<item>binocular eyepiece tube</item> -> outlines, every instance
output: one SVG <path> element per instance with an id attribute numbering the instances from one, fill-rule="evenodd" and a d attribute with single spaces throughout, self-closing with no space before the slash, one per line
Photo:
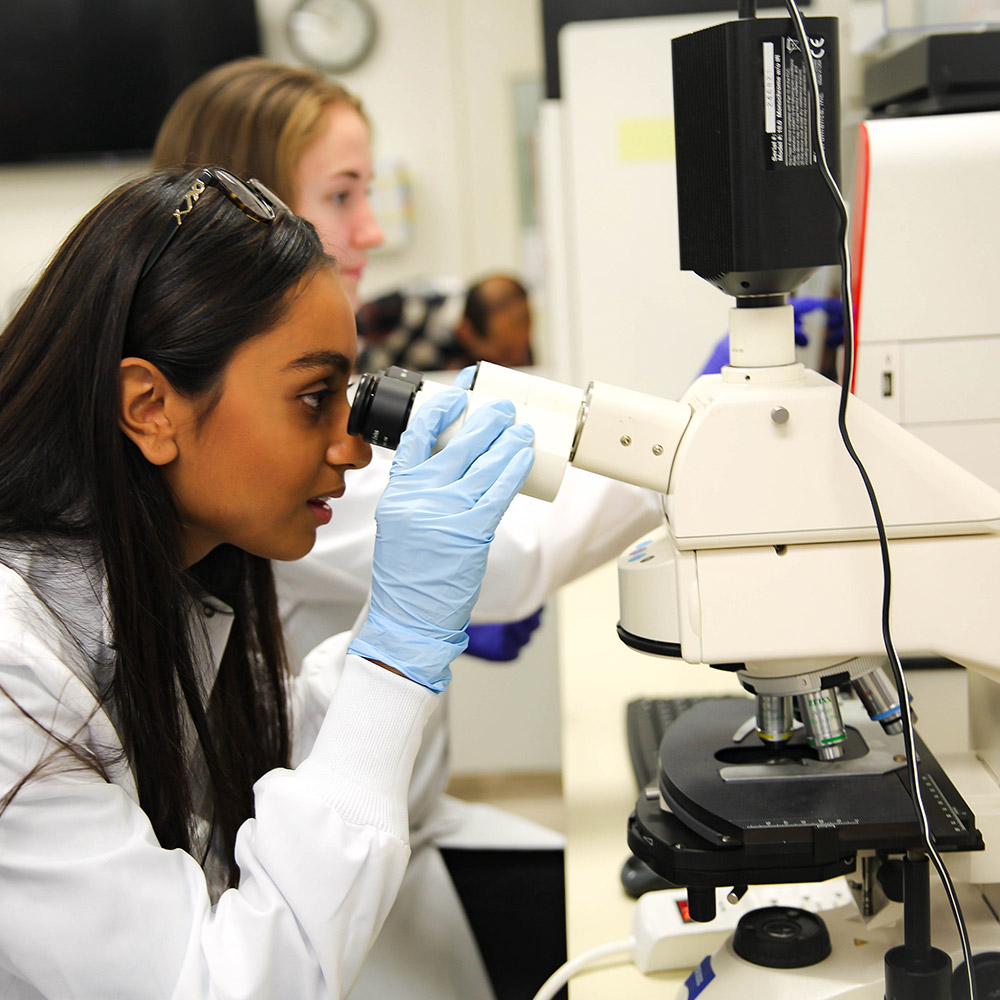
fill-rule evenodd
<path id="1" fill-rule="evenodd" d="M 477 369 L 472 389 L 466 391 L 468 403 L 462 414 L 438 436 L 435 450 L 442 448 L 455 434 L 469 413 L 486 402 L 503 398 L 515 403 L 516 423 L 529 423 L 534 430 L 534 465 L 521 492 L 547 500 L 554 500 L 573 450 L 582 396 L 578 389 L 510 369 L 481 363 Z M 371 444 L 395 449 L 413 414 L 429 399 L 450 386 L 423 377 L 420 373 L 397 367 L 363 375 L 356 389 L 348 424 L 348 432 L 360 435 Z"/>
<path id="2" fill-rule="evenodd" d="M 686 404 L 594 382 L 584 391 L 570 385 L 485 362 L 479 363 L 464 413 L 438 437 L 437 448 L 443 447 L 473 410 L 490 400 L 507 399 L 514 403 L 517 423 L 530 423 L 535 433 L 533 467 L 521 492 L 546 500 L 554 499 L 569 463 L 613 479 L 666 493 L 674 453 L 692 412 Z M 347 431 L 360 435 L 371 444 L 394 449 L 413 414 L 431 397 L 449 385 L 424 378 L 422 374 L 398 366 L 363 375 L 356 386 Z"/>

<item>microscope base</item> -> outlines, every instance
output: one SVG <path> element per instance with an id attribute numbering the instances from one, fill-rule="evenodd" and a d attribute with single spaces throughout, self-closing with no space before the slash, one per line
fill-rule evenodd
<path id="1" fill-rule="evenodd" d="M 676 1000 L 724 1000 L 739 996 L 766 996 L 770 1000 L 882 1000 L 885 993 L 884 964 L 885 952 L 903 942 L 902 922 L 892 926 L 875 928 L 867 927 L 851 904 L 822 914 L 830 935 L 831 955 L 815 965 L 797 969 L 774 969 L 751 964 L 733 953 L 732 936 L 712 954 L 703 960 L 676 994 Z M 964 885 L 958 890 L 974 953 L 1000 950 L 1000 924 L 975 887 Z M 949 953 L 955 968 L 963 961 L 950 910 L 941 893 L 937 893 L 931 912 L 935 944 Z"/>

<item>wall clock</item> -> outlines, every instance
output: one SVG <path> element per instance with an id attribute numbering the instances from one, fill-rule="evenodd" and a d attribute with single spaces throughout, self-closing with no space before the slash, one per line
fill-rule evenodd
<path id="1" fill-rule="evenodd" d="M 368 0 L 297 0 L 287 15 L 286 32 L 289 43 L 296 56 L 311 66 L 332 73 L 342 73 L 358 66 L 370 53 L 377 37 L 377 20 L 374 10 Z"/>

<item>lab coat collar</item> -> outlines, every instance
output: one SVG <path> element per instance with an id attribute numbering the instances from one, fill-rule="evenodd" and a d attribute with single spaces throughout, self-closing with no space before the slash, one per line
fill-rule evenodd
<path id="1" fill-rule="evenodd" d="M 194 613 L 200 619 L 202 632 L 207 643 L 207 655 L 203 657 L 203 680 L 206 692 L 210 692 L 214 686 L 235 616 L 232 608 L 211 595 L 203 594 L 199 597 Z"/>

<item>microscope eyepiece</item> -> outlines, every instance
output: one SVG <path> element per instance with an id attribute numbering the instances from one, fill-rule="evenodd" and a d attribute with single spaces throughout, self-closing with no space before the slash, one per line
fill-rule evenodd
<path id="1" fill-rule="evenodd" d="M 415 397 L 423 385 L 423 375 L 406 369 L 394 366 L 387 369 L 362 375 L 358 383 L 348 420 L 348 434 L 361 435 L 367 443 L 393 449 L 398 446 L 399 440 L 409 421 Z"/>

